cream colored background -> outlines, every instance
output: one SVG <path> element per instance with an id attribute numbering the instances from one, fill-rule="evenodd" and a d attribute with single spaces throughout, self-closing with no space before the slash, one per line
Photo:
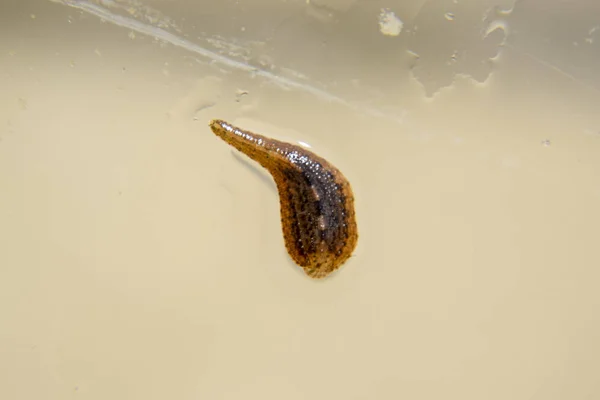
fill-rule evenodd
<path id="1" fill-rule="evenodd" d="M 600 274 L 600 27 L 600 8 L 595 1 L 319 1 L 87 1 L 4 0 L 0 5 L 0 393 L 1 399 L 487 399 L 600 399 L 600 296 L 598 289 Z M 360 241 L 354 257 L 334 277 L 312 282 L 288 258 L 281 238 L 276 190 L 268 175 L 213 136 L 206 125 L 211 118 L 220 118 L 267 135 L 308 143 L 346 173 L 356 193 Z M 377 22 L 382 8 L 393 12 L 404 24 L 399 36 L 384 36 Z"/>

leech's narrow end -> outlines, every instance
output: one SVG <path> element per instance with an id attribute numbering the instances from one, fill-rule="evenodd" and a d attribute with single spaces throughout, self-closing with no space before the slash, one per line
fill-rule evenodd
<path id="1" fill-rule="evenodd" d="M 230 125 L 225 122 L 225 121 L 217 119 L 215 119 L 210 121 L 209 126 L 214 134 L 218 136 L 227 141 L 226 137 L 228 132 L 228 129 L 227 129 Z"/>
<path id="2" fill-rule="evenodd" d="M 210 121 L 209 126 L 212 130 L 219 128 L 222 128 L 224 121 L 216 119 Z"/>

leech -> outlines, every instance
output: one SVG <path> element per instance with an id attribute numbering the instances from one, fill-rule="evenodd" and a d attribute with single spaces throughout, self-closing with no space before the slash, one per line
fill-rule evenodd
<path id="1" fill-rule="evenodd" d="M 299 146 L 279 141 L 235 127 L 222 120 L 214 120 L 209 124 L 212 131 L 222 139 L 266 168 L 274 179 L 279 192 L 281 220 L 285 245 L 290 256 L 311 278 L 323 278 L 339 268 L 351 255 L 357 244 L 358 236 L 355 214 L 353 193 L 349 183 L 340 171 L 324 159 Z"/>

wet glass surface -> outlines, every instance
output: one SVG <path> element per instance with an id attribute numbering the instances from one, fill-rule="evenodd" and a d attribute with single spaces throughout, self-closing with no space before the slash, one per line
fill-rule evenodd
<path id="1" fill-rule="evenodd" d="M 12 399 L 84 397 L 94 399 L 168 398 L 357 399 L 593 399 L 600 396 L 597 380 L 600 255 L 596 247 L 600 218 L 600 3 L 592 1 L 432 1 L 300 0 L 296 1 L 88 0 L 11 0 L 0 3 L 0 291 L 0 398 Z M 341 169 L 354 188 L 360 238 L 354 256 L 337 272 L 323 281 L 310 280 L 289 258 L 282 239 L 277 192 L 269 174 L 216 139 L 207 125 L 215 117 L 276 139 L 306 146 Z"/>

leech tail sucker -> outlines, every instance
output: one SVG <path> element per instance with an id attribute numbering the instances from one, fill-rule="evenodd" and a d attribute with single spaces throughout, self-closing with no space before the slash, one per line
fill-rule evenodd
<path id="1" fill-rule="evenodd" d="M 354 206 L 354 197 L 350 184 L 339 170 L 323 158 L 299 146 L 276 140 L 238 128 L 222 120 L 212 120 L 209 126 L 214 133 L 235 148 L 259 163 L 270 172 L 277 185 L 280 201 L 280 211 L 283 234 L 287 250 L 292 259 L 303 268 L 306 274 L 314 278 L 323 278 L 340 267 L 349 258 L 356 247 L 358 236 Z"/>

